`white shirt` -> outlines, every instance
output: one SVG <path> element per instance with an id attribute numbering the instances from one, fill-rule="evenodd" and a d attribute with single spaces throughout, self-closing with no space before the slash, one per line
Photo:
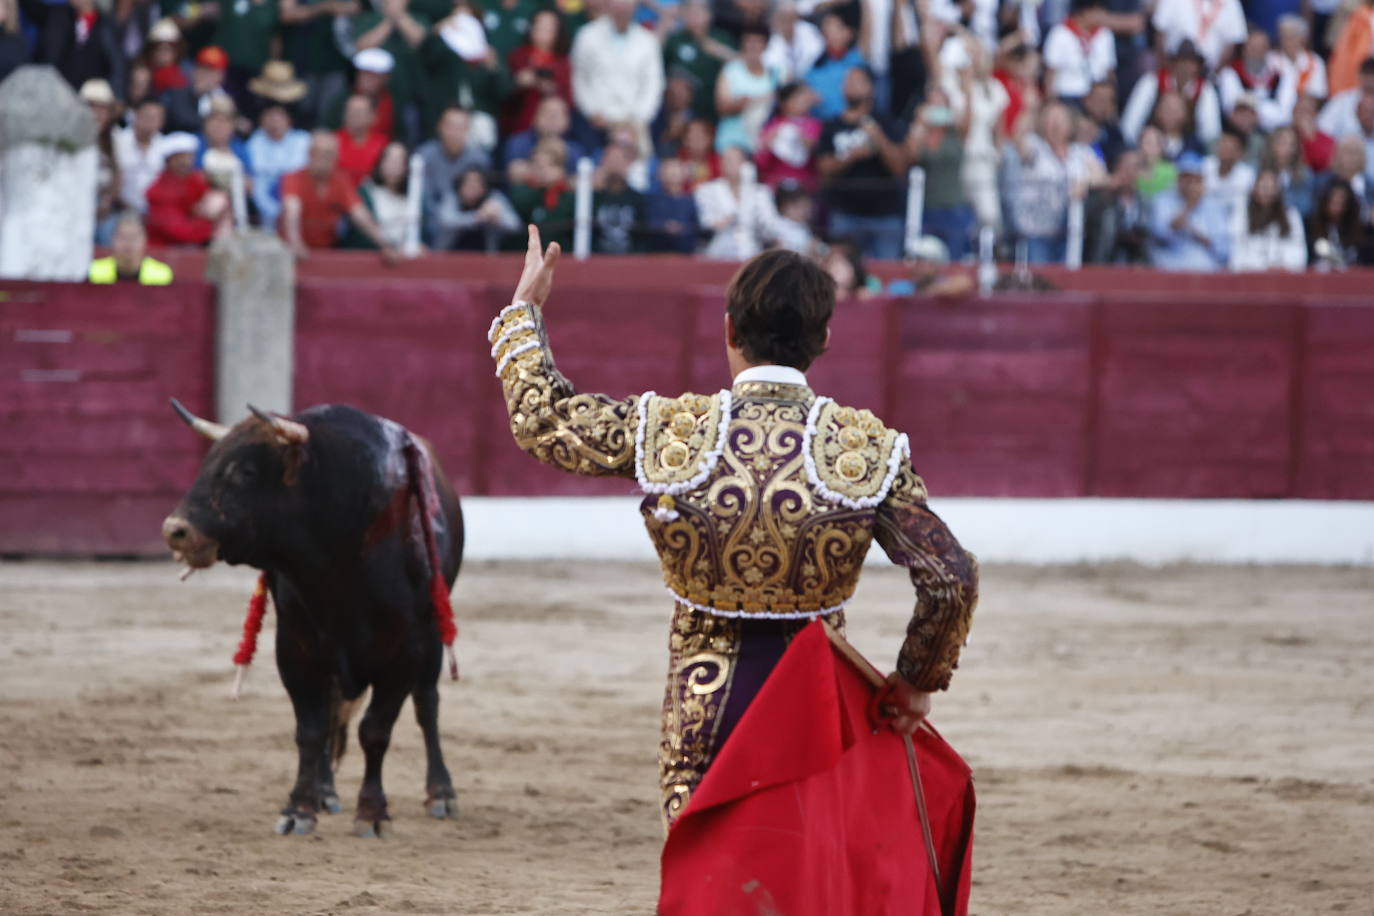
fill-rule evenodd
<path id="1" fill-rule="evenodd" d="M 1159 93 L 1159 75 L 1155 72 L 1147 72 L 1138 79 L 1123 110 L 1120 125 L 1124 138 L 1132 145 L 1137 144 L 1141 133 L 1154 109 Z M 1221 133 L 1221 113 L 1218 93 L 1210 82 L 1205 82 L 1200 90 L 1193 114 L 1195 134 L 1202 143 L 1210 145 Z M 1185 92 L 1185 100 L 1189 97 Z"/>
<path id="2" fill-rule="evenodd" d="M 1104 80 L 1114 71 L 1116 64 L 1115 37 L 1108 28 L 1100 28 L 1084 39 L 1065 23 L 1059 23 L 1049 31 L 1043 51 L 1044 66 L 1055 73 L 1051 93 L 1059 98 L 1080 99 L 1086 95 L 1094 83 Z"/>
<path id="3" fill-rule="evenodd" d="M 1262 271 L 1277 267 L 1289 271 L 1303 271 L 1307 265 L 1307 250 L 1303 223 L 1296 209 L 1289 205 L 1285 215 L 1288 226 L 1288 237 L 1280 236 L 1277 226 L 1271 225 L 1259 233 L 1249 233 L 1248 228 L 1248 214 L 1245 207 L 1238 207 L 1234 216 L 1233 241 L 1230 266 L 1232 271 Z"/>
<path id="4" fill-rule="evenodd" d="M 780 33 L 773 33 L 763 55 L 764 67 L 778 73 L 784 83 L 800 78 L 808 72 L 824 50 L 825 42 L 820 30 L 813 24 L 804 20 L 798 20 L 794 25 L 792 42 L 788 42 Z"/>
<path id="5" fill-rule="evenodd" d="M 734 378 L 734 384 L 742 384 L 748 382 L 755 382 L 792 385 L 803 387 L 810 387 L 806 377 L 802 371 L 790 366 L 774 364 L 766 364 L 749 367 L 743 370 Z"/>
<path id="6" fill-rule="evenodd" d="M 658 112 L 663 97 L 664 77 L 661 47 L 654 35 L 638 24 L 631 24 L 625 33 L 617 33 L 608 15 L 581 27 L 576 36 L 571 54 L 574 99 L 579 110 L 588 117 L 599 116 L 612 123 L 627 121 L 646 126 Z"/>
<path id="7" fill-rule="evenodd" d="M 1272 72 L 1268 67 L 1273 67 L 1278 77 L 1272 93 L 1267 89 L 1247 90 L 1238 73 L 1231 67 L 1225 67 L 1217 75 L 1215 80 L 1223 112 L 1229 116 L 1240 98 L 1248 93 L 1255 97 L 1260 128 L 1267 133 L 1291 123 L 1293 109 L 1297 99 L 1297 71 L 1291 67 L 1283 67 L 1271 58 L 1265 72 L 1259 78 L 1264 81 Z"/>
<path id="8" fill-rule="evenodd" d="M 1321 57 L 1307 50 L 1302 50 L 1295 59 L 1290 59 L 1280 51 L 1271 51 L 1271 56 L 1278 67 L 1291 72 L 1295 90 L 1298 95 L 1312 96 L 1319 99 L 1325 98 L 1329 93 L 1326 66 Z M 1306 81 L 1302 80 L 1306 73 Z"/>
<path id="9" fill-rule="evenodd" d="M 1205 60 L 1209 70 L 1215 70 L 1224 62 L 1223 58 L 1232 45 L 1243 42 L 1247 36 L 1247 27 L 1240 0 L 1159 0 L 1152 18 L 1154 28 L 1165 36 L 1165 50 L 1172 53 L 1184 39 L 1192 40 Z"/>
<path id="10" fill-rule="evenodd" d="M 1219 161 L 1215 155 L 1208 155 L 1203 163 L 1203 175 L 1207 193 L 1211 194 L 1232 208 L 1244 209 L 1244 202 L 1254 183 L 1256 176 L 1255 169 L 1244 161 L 1235 163 L 1226 176 L 1221 176 Z"/>
<path id="11" fill-rule="evenodd" d="M 155 135 L 146 148 L 138 146 L 132 126 L 114 130 L 112 137 L 113 152 L 121 174 L 120 199 L 124 205 L 140 213 L 145 213 L 147 209 L 146 193 L 163 169 L 165 156 L 163 152 L 163 134 Z"/>
<path id="12" fill-rule="evenodd" d="M 1355 113 L 1363 91 L 1357 87 L 1339 93 L 1330 98 L 1319 114 L 1317 120 L 1317 126 L 1320 131 L 1337 140 L 1347 135 L 1363 133 Z"/>
<path id="13" fill-rule="evenodd" d="M 740 201 L 734 188 L 722 177 L 698 185 L 694 192 L 701 225 L 713 230 L 713 235 L 704 252 L 707 257 L 719 259 L 743 260 L 759 252 L 764 242 L 777 239 L 776 223 L 779 219 L 770 189 L 765 185 L 755 185 L 750 202 L 752 211 L 749 217 L 749 224 L 742 232 L 739 219 Z"/>

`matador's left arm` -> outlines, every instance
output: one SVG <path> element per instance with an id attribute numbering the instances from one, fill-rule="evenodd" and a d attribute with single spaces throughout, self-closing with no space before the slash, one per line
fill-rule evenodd
<path id="1" fill-rule="evenodd" d="M 962 548 L 941 519 L 928 508 L 926 487 L 909 463 L 901 468 L 886 499 L 877 508 L 875 538 L 895 564 L 908 568 L 916 593 L 916 604 L 897 663 L 897 672 L 919 691 L 928 692 L 947 688 L 967 636 L 977 599 L 978 568 L 975 556 Z"/>
<path id="2" fill-rule="evenodd" d="M 579 394 L 555 366 L 540 307 L 519 301 L 503 310 L 493 322 L 488 335 L 509 414 L 512 433 L 519 447 L 547 465 L 574 473 L 591 476 L 633 476 L 638 399 L 633 397 L 617 400 L 601 394 Z"/>

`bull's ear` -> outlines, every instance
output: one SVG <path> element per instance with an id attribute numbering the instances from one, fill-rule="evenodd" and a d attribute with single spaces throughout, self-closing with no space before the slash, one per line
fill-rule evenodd
<path id="1" fill-rule="evenodd" d="M 170 404 L 179 417 L 191 428 L 206 438 L 215 442 L 226 435 L 228 428 L 220 424 L 209 421 L 192 414 L 175 398 L 170 398 Z"/>
<path id="2" fill-rule="evenodd" d="M 247 408 L 260 420 L 272 427 L 278 438 L 285 444 L 305 444 L 309 437 L 309 431 L 307 427 L 300 423 L 275 414 L 270 414 L 250 404 Z"/>

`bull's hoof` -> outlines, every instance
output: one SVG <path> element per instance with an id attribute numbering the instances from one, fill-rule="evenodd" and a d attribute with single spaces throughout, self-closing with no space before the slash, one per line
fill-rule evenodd
<path id="1" fill-rule="evenodd" d="M 330 814 L 342 813 L 343 808 L 342 804 L 337 794 L 330 793 L 324 796 L 322 800 L 323 809 Z"/>
<path id="2" fill-rule="evenodd" d="M 353 834 L 359 838 L 370 839 L 384 839 L 391 833 L 390 820 L 385 818 L 374 820 L 360 818 L 355 820 L 353 824 Z"/>
<path id="3" fill-rule="evenodd" d="M 458 814 L 458 807 L 456 797 L 432 797 L 426 801 L 426 812 L 428 816 L 437 819 L 457 818 Z"/>
<path id="4" fill-rule="evenodd" d="M 275 825 L 274 830 L 278 835 L 291 835 L 304 836 L 313 832 L 316 825 L 316 819 L 314 815 L 302 812 L 290 812 L 282 814 Z"/>

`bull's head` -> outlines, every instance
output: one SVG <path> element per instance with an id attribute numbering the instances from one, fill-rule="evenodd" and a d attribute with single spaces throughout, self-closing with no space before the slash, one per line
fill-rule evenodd
<path id="1" fill-rule="evenodd" d="M 173 398 L 172 407 L 191 428 L 215 442 L 204 461 L 194 484 L 162 525 L 163 536 L 174 556 L 192 569 L 209 567 L 218 560 L 266 567 L 286 526 L 296 499 L 294 484 L 309 442 L 309 430 L 304 424 L 250 407 L 253 415 L 231 428 L 196 417 Z"/>

